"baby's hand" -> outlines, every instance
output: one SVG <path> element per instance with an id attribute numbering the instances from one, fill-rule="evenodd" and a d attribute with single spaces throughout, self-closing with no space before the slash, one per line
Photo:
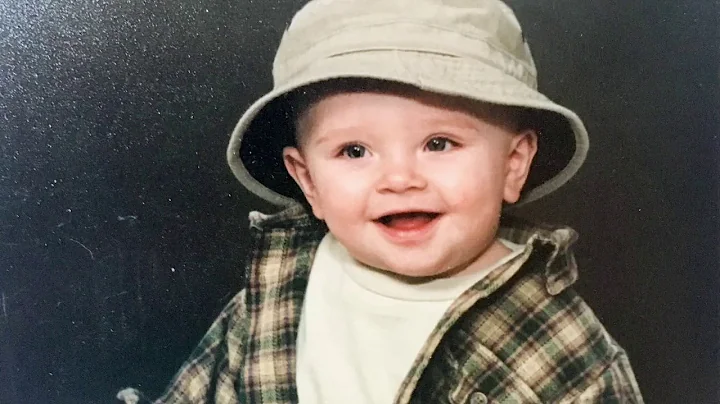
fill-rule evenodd
<path id="1" fill-rule="evenodd" d="M 126 404 L 138 404 L 143 396 L 141 392 L 136 389 L 132 388 L 126 388 L 117 393 L 116 399 L 123 401 Z"/>

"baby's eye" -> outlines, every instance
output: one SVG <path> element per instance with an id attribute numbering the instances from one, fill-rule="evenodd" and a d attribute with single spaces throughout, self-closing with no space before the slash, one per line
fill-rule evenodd
<path id="1" fill-rule="evenodd" d="M 351 144 L 343 147 L 341 153 L 342 155 L 351 159 L 355 159 L 364 157 L 367 149 L 363 146 L 355 144 Z"/>
<path id="2" fill-rule="evenodd" d="M 452 147 L 456 146 L 457 144 L 446 138 L 442 137 L 437 137 L 430 140 L 426 145 L 427 149 L 430 151 L 445 151 Z"/>

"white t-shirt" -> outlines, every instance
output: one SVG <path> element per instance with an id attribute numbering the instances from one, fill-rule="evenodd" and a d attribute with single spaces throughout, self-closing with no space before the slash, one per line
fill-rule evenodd
<path id="1" fill-rule="evenodd" d="M 525 247 L 505 240 L 501 240 L 512 252 L 490 267 L 469 275 L 435 280 L 421 284 L 410 284 L 367 267 L 354 260 L 337 240 L 329 232 L 320 244 L 312 267 L 300 321 L 297 345 L 297 385 L 300 404 L 391 404 L 399 387 L 430 334 L 447 309 L 458 296 L 493 270 L 519 255 Z"/>

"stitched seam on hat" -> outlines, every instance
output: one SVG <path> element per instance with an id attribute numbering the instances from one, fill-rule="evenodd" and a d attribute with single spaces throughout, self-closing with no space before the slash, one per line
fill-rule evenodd
<path id="1" fill-rule="evenodd" d="M 484 37 L 471 34 L 465 31 L 454 30 L 447 27 L 439 26 L 434 24 L 418 23 L 418 21 L 398 19 L 394 16 L 392 20 L 388 19 L 378 22 L 376 21 L 363 24 L 354 25 L 350 27 L 340 27 L 329 32 L 325 35 L 315 40 L 316 44 L 324 41 L 340 33 L 353 32 L 351 31 L 366 28 L 373 28 L 400 23 L 426 28 L 431 28 L 450 33 L 457 34 L 471 40 L 475 40 L 482 41 L 495 51 L 513 60 L 527 68 L 530 73 L 535 67 L 516 57 L 510 53 L 488 41 Z M 292 37 L 294 37 L 297 31 L 290 31 L 288 35 L 287 39 L 293 42 Z M 301 29 L 304 31 L 310 31 L 311 27 Z M 531 76 L 536 77 L 536 74 L 531 74 Z"/>
<path id="2" fill-rule="evenodd" d="M 495 52 L 497 59 L 493 58 L 491 53 L 487 57 L 480 55 L 469 55 L 463 56 L 453 55 L 449 55 L 458 59 L 467 58 L 473 60 L 481 60 L 510 75 L 521 81 L 529 79 L 534 83 L 537 81 L 537 77 L 532 70 L 528 69 L 526 64 L 519 62 L 518 59 L 512 57 L 508 58 L 505 53 Z M 322 58 L 329 58 L 347 54 L 377 51 L 392 51 L 397 50 L 417 52 L 426 54 L 447 55 L 447 54 L 440 51 L 409 47 L 398 48 L 391 45 L 379 45 L 371 48 L 364 47 L 337 49 L 330 49 L 324 50 Z M 302 52 L 296 52 L 276 61 L 276 67 L 281 67 L 286 71 L 288 66 L 297 66 L 297 59 L 306 59 L 309 53 L 316 52 L 314 48 L 311 52 L 307 48 Z M 303 60 L 303 65 L 309 65 L 313 62 L 310 60 Z M 488 46 L 490 52 L 494 51 L 494 48 Z M 295 70 L 303 70 L 308 67 L 305 66 L 301 69 L 296 68 Z"/>
<path id="3" fill-rule="evenodd" d="M 406 48 L 400 49 L 396 47 L 382 47 L 378 46 L 373 48 L 351 49 L 342 51 L 330 52 L 324 54 L 323 58 L 329 59 L 346 55 L 368 53 L 380 51 L 382 52 L 407 51 L 416 53 L 420 53 L 432 56 L 448 57 L 457 60 L 461 60 L 466 57 L 456 55 L 448 54 L 436 51 Z M 507 66 L 503 66 L 491 58 L 481 57 L 475 57 L 470 60 L 483 61 L 493 68 L 505 73 L 519 81 L 524 82 L 528 79 L 535 83 L 537 78 L 521 65 L 520 66 L 522 70 L 520 72 Z M 297 73 L 288 76 L 287 71 L 282 73 L 285 77 L 295 76 L 309 68 L 312 62 L 306 62 L 302 69 L 294 69 Z M 306 54 L 299 54 L 291 59 L 284 60 L 284 66 L 293 65 L 292 59 L 301 58 Z M 287 68 L 282 69 L 287 70 Z"/>

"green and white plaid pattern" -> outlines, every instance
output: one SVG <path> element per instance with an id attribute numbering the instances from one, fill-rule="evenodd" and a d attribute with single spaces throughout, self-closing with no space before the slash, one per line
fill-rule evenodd
<path id="1" fill-rule="evenodd" d="M 399 389 L 395 403 L 458 403 L 475 402 L 498 403 L 644 403 L 626 354 L 605 330 L 593 313 L 571 286 L 577 278 L 575 261 L 568 248 L 577 237 L 573 229 L 534 226 L 515 218 L 504 218 L 500 232 L 502 237 L 527 246 L 521 257 L 496 270 L 458 298 L 434 330 Z M 316 249 L 327 229 L 297 205 L 254 224 L 255 242 L 247 268 L 247 286 L 231 300 L 178 373 L 165 393 L 156 403 L 241 403 L 285 404 L 298 402 L 295 380 L 297 333 L 303 298 Z"/>

